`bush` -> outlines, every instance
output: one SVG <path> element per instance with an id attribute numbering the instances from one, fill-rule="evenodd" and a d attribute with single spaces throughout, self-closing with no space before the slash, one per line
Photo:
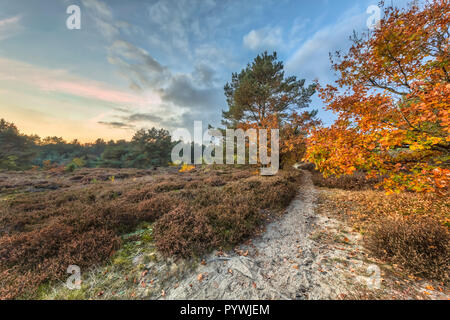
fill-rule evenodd
<path id="1" fill-rule="evenodd" d="M 406 270 L 416 275 L 442 280 L 447 282 L 450 278 L 449 270 L 450 264 L 450 234 L 447 227 L 442 226 L 439 222 L 429 217 L 411 216 L 410 217 L 394 218 L 385 218 L 376 223 L 371 227 L 365 240 L 367 247 L 376 256 L 382 259 L 401 266 Z"/>
<path id="2" fill-rule="evenodd" d="M 139 203 L 137 207 L 138 213 L 146 215 L 146 220 L 153 222 L 172 210 L 176 207 L 178 202 L 176 198 L 165 194 L 162 194 L 143 201 Z"/>
<path id="3" fill-rule="evenodd" d="M 267 209 L 280 210 L 287 206 L 297 193 L 298 183 L 301 173 L 297 171 L 283 172 L 277 176 L 267 177 L 255 176 L 242 180 L 229 182 L 225 187 L 210 188 L 211 180 L 208 179 L 203 188 L 198 188 L 195 194 L 189 193 L 179 194 L 188 202 L 160 218 L 155 224 L 155 238 L 157 247 L 164 255 L 178 255 L 184 257 L 203 254 L 213 247 L 219 246 L 223 248 L 233 246 L 245 240 L 256 232 L 258 227 L 265 221 Z"/>
<path id="4" fill-rule="evenodd" d="M 161 218 L 156 224 L 154 230 L 154 236 L 157 247 L 160 251 L 167 255 L 177 255 L 183 257 L 188 257 L 194 255 L 199 255 L 210 249 L 214 243 L 213 243 L 214 236 L 212 228 L 209 224 L 205 215 L 197 214 L 185 205 L 181 205 Z"/>
<path id="5" fill-rule="evenodd" d="M 365 174 L 362 172 L 356 172 L 351 175 L 344 175 L 340 177 L 331 176 L 326 178 L 318 171 L 313 171 L 312 178 L 314 185 L 321 187 L 333 188 L 337 188 L 347 190 L 364 190 L 375 189 L 375 186 L 382 181 L 382 177 L 367 179 Z"/>
<path id="6" fill-rule="evenodd" d="M 166 172 L 150 179 L 136 182 L 135 176 L 151 175 L 147 172 L 131 172 L 129 176 L 126 170 L 81 169 L 75 174 L 57 172 L 44 180 L 28 180 L 28 173 L 13 183 L 23 187 L 46 185 L 46 192 L 32 193 L 17 195 L 0 206 L 0 299 L 32 297 L 40 285 L 62 279 L 69 264 L 75 264 L 85 269 L 93 265 L 105 262 L 120 245 L 120 236 L 133 231 L 142 222 L 155 223 L 155 239 L 158 249 L 164 254 L 186 257 L 200 255 L 214 248 L 233 246 L 252 235 L 264 220 L 266 209 L 282 209 L 296 195 L 299 173 L 280 172 L 277 176 L 269 177 L 254 176 L 250 173 L 230 171 L 222 171 L 219 178 L 215 171 L 204 172 L 198 171 L 184 174 Z M 60 180 L 69 185 L 59 188 L 49 188 L 50 184 Z M 0 184 L 15 186 L 9 178 L 0 180 Z M 113 183 L 108 179 L 111 175 L 124 180 Z M 95 184 L 82 182 L 97 179 Z"/>

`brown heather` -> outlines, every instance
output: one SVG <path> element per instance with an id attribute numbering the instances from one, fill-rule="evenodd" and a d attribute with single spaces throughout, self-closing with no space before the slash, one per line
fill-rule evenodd
<path id="1" fill-rule="evenodd" d="M 320 181 L 319 185 L 323 185 L 335 188 L 338 180 L 342 188 L 321 194 L 322 210 L 335 212 L 350 222 L 356 230 L 360 231 L 365 234 L 364 241 L 366 246 L 374 256 L 403 268 L 409 274 L 448 282 L 450 278 L 450 198 L 448 194 L 440 195 L 429 193 L 422 194 L 409 192 L 387 195 L 384 191 L 374 190 L 362 190 L 355 181 L 360 181 L 361 177 L 359 173 L 355 176 L 350 176 L 337 179 L 331 178 L 316 177 L 315 181 Z"/>
<path id="2" fill-rule="evenodd" d="M 207 168 L 179 174 L 175 167 L 156 171 L 125 169 L 83 169 L 72 173 L 54 172 L 0 173 L 0 299 L 13 299 L 34 297 L 40 286 L 55 281 L 65 279 L 67 267 L 72 264 L 80 266 L 82 270 L 106 262 L 121 245 L 121 235 L 134 231 L 141 222 L 155 223 L 155 239 L 157 247 L 162 254 L 188 257 L 201 255 L 213 249 L 233 246 L 251 236 L 266 219 L 268 210 L 277 211 L 284 208 L 296 194 L 300 172 L 281 172 L 275 177 L 254 176 L 254 168 L 233 169 L 228 167 Z"/>

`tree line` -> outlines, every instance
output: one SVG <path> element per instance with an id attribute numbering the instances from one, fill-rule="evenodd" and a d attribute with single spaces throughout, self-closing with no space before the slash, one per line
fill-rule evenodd
<path id="1" fill-rule="evenodd" d="M 0 169 L 11 170 L 25 170 L 35 167 L 48 168 L 64 166 L 69 172 L 81 167 L 139 168 L 150 168 L 160 166 L 166 166 L 170 161 L 171 150 L 176 142 L 172 141 L 169 130 L 153 128 L 148 130 L 142 129 L 136 132 L 130 141 L 122 140 L 107 142 L 99 138 L 95 142 L 82 144 L 76 140 L 69 142 L 59 137 L 47 137 L 42 139 L 35 135 L 23 135 L 14 124 L 0 119 Z"/>

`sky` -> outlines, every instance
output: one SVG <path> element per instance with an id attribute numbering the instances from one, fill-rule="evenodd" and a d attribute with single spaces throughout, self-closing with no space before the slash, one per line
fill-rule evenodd
<path id="1" fill-rule="evenodd" d="M 368 6 L 377 4 L 378 0 L 247 0 L 157 0 L 153 1 L 135 0 L 0 0 L 0 117 L 16 124 L 22 133 L 62 137 L 67 140 L 77 139 L 83 143 L 98 139 L 130 139 L 137 129 L 156 127 L 172 131 L 178 128 L 192 129 L 195 121 L 202 121 L 206 131 L 207 125 L 220 126 L 221 111 L 227 109 L 223 88 L 234 72 L 239 72 L 261 52 L 276 51 L 280 60 L 284 62 L 286 75 L 294 75 L 310 83 L 316 79 L 322 84 L 333 83 L 336 77 L 330 68 L 329 53 L 348 49 L 351 44 L 348 37 L 354 32 L 367 32 Z M 66 11 L 71 4 L 80 7 L 80 29 L 67 29 L 66 22 L 70 15 Z M 319 117 L 327 124 L 332 123 L 336 116 L 326 110 L 318 97 L 314 97 L 311 109 L 319 109 Z M 404 5 L 404 0 L 392 0 L 394 5 Z"/>

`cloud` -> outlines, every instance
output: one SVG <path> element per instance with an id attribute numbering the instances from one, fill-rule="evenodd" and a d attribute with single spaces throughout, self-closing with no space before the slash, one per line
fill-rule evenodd
<path id="1" fill-rule="evenodd" d="M 148 5 L 147 10 L 147 15 L 151 28 L 157 31 L 150 37 L 152 42 L 157 45 L 162 44 L 170 54 L 177 53 L 182 53 L 186 58 L 190 60 L 194 58 L 192 54 L 193 51 L 191 46 L 192 40 L 204 40 L 210 37 L 211 32 L 214 32 L 215 28 L 211 28 L 211 23 L 217 23 L 208 19 L 212 10 L 217 9 L 218 1 L 214 0 L 195 1 L 187 0 L 178 0 L 174 1 L 160 0 Z"/>
<path id="2" fill-rule="evenodd" d="M 135 127 L 123 122 L 113 122 L 115 121 L 109 122 L 103 121 L 99 121 L 96 123 L 101 124 L 107 126 L 111 128 L 118 129 L 131 129 L 135 128 Z"/>
<path id="3" fill-rule="evenodd" d="M 0 28 L 5 28 L 5 27 L 18 24 L 21 18 L 20 16 L 14 16 L 16 17 L 5 18 L 7 19 L 0 20 Z"/>
<path id="4" fill-rule="evenodd" d="M 164 120 L 160 117 L 156 115 L 148 113 L 136 113 L 122 118 L 125 120 L 129 122 L 141 122 L 143 121 L 160 122 Z"/>
<path id="5" fill-rule="evenodd" d="M 350 37 L 354 30 L 358 30 L 365 27 L 365 21 L 366 17 L 365 12 L 351 15 L 348 13 L 356 11 L 353 9 L 344 14 L 342 18 L 335 24 L 326 26 L 320 29 L 304 42 L 300 46 L 288 60 L 286 63 L 286 70 L 292 74 L 298 74 L 310 80 L 319 79 L 320 82 L 331 83 L 334 79 L 329 58 L 329 53 L 338 50 L 345 50 L 350 47 L 349 35 Z"/>
<path id="6" fill-rule="evenodd" d="M 0 58 L 0 81 L 13 82 L 24 84 L 42 91 L 69 94 L 74 96 L 118 104 L 141 105 L 148 103 L 148 100 L 139 95 L 134 94 L 111 87 L 103 83 L 70 75 L 66 70 L 56 69 L 51 69 L 35 66 L 19 61 L 4 58 Z"/>
<path id="7" fill-rule="evenodd" d="M 256 30 L 252 30 L 247 34 L 243 38 L 243 45 L 247 48 L 254 50 L 271 50 L 275 49 L 283 44 L 282 36 L 283 32 L 281 27 L 267 27 L 260 29 Z"/>
<path id="8" fill-rule="evenodd" d="M 6 18 L 2 20 L 0 20 L 0 41 L 10 37 L 14 35 L 22 29 L 22 27 L 20 23 L 21 21 L 21 17 L 22 16 L 18 15 L 17 16 Z"/>
<path id="9" fill-rule="evenodd" d="M 143 106 L 140 110 L 127 117 L 119 116 L 122 123 L 132 125 L 147 122 L 173 128 L 182 125 L 190 125 L 185 120 L 193 118 L 197 120 L 205 119 L 205 115 L 210 117 L 213 111 L 216 118 L 220 111 L 220 107 L 223 102 L 222 88 L 216 85 L 216 71 L 211 67 L 219 61 L 210 55 L 211 60 L 205 59 L 193 64 L 194 66 L 192 72 L 174 72 L 167 67 L 163 65 L 146 50 L 126 40 L 123 35 L 116 33 L 113 38 L 111 32 L 105 36 L 110 43 L 107 53 L 107 59 L 109 63 L 117 67 L 119 74 L 127 80 L 131 89 L 140 94 L 152 93 L 160 97 L 159 108 L 153 105 L 151 113 Z M 159 1 L 149 7 L 149 14 L 153 17 L 151 23 L 159 25 L 157 36 L 161 37 L 166 34 L 171 36 L 166 38 L 173 50 L 178 50 L 183 55 L 185 47 L 182 41 L 188 41 L 189 36 L 193 34 L 201 38 L 200 26 L 190 16 L 194 11 L 190 2 L 173 2 Z M 208 52 L 219 56 L 218 49 L 202 47 L 192 52 L 188 55 L 208 56 Z M 118 26 L 113 17 L 108 14 L 108 25 Z M 202 9 L 215 6 L 215 2 L 203 3 Z M 98 12 L 97 19 L 103 19 L 102 14 Z M 101 1 L 95 0 L 96 4 Z M 172 21 L 168 25 L 167 21 Z M 222 65 L 226 64 L 225 60 Z"/>
<path id="10" fill-rule="evenodd" d="M 167 73 L 167 69 L 158 62 L 145 50 L 123 40 L 115 40 L 109 49 L 108 60 L 111 64 L 118 66 L 121 74 L 129 80 L 131 88 L 140 91 L 147 87 L 151 87 L 163 82 L 168 75 Z"/>
<path id="11" fill-rule="evenodd" d="M 217 44 L 217 34 L 227 34 L 248 23 L 235 16 L 237 3 L 231 9 L 220 1 L 213 0 L 197 1 L 183 0 L 171 1 L 163 0 L 150 3 L 145 6 L 146 28 L 153 31 L 140 38 L 140 42 L 136 43 L 132 36 L 136 32 L 141 33 L 139 26 L 130 23 L 117 20 L 115 14 L 120 15 L 109 7 L 106 1 L 96 0 L 82 0 L 83 5 L 90 9 L 88 15 L 96 24 L 107 45 L 106 60 L 116 68 L 119 75 L 125 79 L 136 96 L 149 96 L 154 103 L 141 103 L 136 107 L 124 101 L 119 103 L 130 105 L 130 112 L 126 115 L 120 110 L 116 113 L 105 115 L 95 121 L 111 127 L 120 128 L 149 125 L 162 126 L 168 128 L 191 127 L 194 120 L 202 120 L 212 124 L 220 119 L 220 112 L 225 103 L 222 85 L 224 80 L 218 77 L 240 66 L 234 60 L 233 49 L 225 43 Z M 239 5 L 240 12 L 247 11 L 255 13 L 255 5 Z M 159 59 L 164 56 L 164 65 Z M 80 89 L 71 86 L 70 90 Z"/>

